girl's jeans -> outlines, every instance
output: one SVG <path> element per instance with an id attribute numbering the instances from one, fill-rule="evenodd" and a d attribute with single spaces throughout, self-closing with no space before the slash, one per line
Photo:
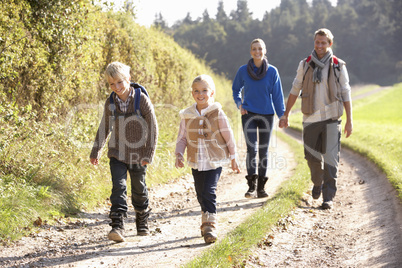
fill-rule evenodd
<path id="1" fill-rule="evenodd" d="M 145 181 L 146 170 L 147 168 L 146 166 L 142 166 L 138 164 L 132 164 L 130 165 L 122 162 L 112 157 L 110 160 L 110 167 L 112 178 L 113 185 L 112 192 L 110 198 L 112 206 L 111 207 L 111 212 L 127 213 L 128 208 L 127 201 L 127 172 L 131 173 L 130 174 L 131 183 L 132 199 L 132 203 L 136 211 L 142 211 L 148 208 L 149 201 L 148 198 L 148 193 Z"/>
<path id="2" fill-rule="evenodd" d="M 205 171 L 199 171 L 196 169 L 192 169 L 192 172 L 194 179 L 195 188 L 197 196 L 197 199 L 201 207 L 202 212 L 216 213 L 216 191 L 217 185 L 222 169 L 220 166 L 219 168 L 211 170 Z"/>
<path id="3" fill-rule="evenodd" d="M 247 152 L 246 163 L 247 173 L 249 176 L 257 174 L 257 166 L 258 168 L 258 175 L 264 177 L 266 176 L 268 165 L 268 152 L 269 144 L 273 123 L 274 115 L 265 115 L 248 112 L 247 114 L 242 115 L 242 122 L 243 130 L 247 147 Z M 257 150 L 258 152 L 258 165 L 257 162 Z"/>

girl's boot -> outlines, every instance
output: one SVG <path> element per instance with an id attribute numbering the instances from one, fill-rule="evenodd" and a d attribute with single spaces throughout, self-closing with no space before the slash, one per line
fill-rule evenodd
<path id="1" fill-rule="evenodd" d="M 202 212 L 202 217 L 201 234 L 204 238 L 204 241 L 209 244 L 215 242 L 217 238 L 216 229 L 217 219 L 217 215 L 216 213 Z"/>
<path id="2" fill-rule="evenodd" d="M 248 191 L 245 193 L 245 197 L 248 198 L 252 198 L 256 196 L 256 192 L 257 182 L 258 175 L 256 174 L 252 175 L 247 175 L 246 177 L 247 183 L 249 187 Z"/>

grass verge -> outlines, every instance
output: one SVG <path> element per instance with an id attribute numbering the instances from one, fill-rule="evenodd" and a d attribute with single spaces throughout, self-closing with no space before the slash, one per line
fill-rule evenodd
<path id="1" fill-rule="evenodd" d="M 257 211 L 244 222 L 234 230 L 228 233 L 226 237 L 220 240 L 202 255 L 184 266 L 186 267 L 243 267 L 243 259 L 246 259 L 252 248 L 265 237 L 265 236 L 278 221 L 294 209 L 298 204 L 303 194 L 307 189 L 310 183 L 308 167 L 305 163 L 303 149 L 299 143 L 283 133 L 277 132 L 278 137 L 289 145 L 294 154 L 297 165 L 291 178 L 283 182 L 277 194 L 272 198 L 268 200 L 262 208 Z"/>

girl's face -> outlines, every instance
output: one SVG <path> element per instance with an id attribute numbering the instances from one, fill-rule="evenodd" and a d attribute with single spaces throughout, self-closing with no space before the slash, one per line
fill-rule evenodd
<path id="1" fill-rule="evenodd" d="M 264 58 L 266 53 L 266 49 L 263 47 L 262 46 L 259 42 L 252 43 L 250 53 L 253 60 L 257 60 L 260 61 Z"/>
<path id="2" fill-rule="evenodd" d="M 203 109 L 209 106 L 209 104 L 214 101 L 213 100 L 214 91 L 212 91 L 204 81 L 199 81 L 201 82 L 197 82 L 193 83 L 192 88 L 192 95 L 197 104 L 197 108 L 199 109 Z"/>
<path id="3" fill-rule="evenodd" d="M 118 78 L 108 77 L 107 80 L 112 90 L 123 100 L 125 100 L 129 93 L 130 85 L 130 77 L 128 78 Z"/>

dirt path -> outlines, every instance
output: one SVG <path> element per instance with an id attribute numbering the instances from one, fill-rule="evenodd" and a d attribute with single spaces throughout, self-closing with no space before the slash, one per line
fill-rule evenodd
<path id="1" fill-rule="evenodd" d="M 295 210 L 292 215 L 282 220 L 271 234 L 254 250 L 246 264 L 247 267 L 400 267 L 402 263 L 402 208 L 386 178 L 371 164 L 357 155 L 346 150 L 342 150 L 338 193 L 335 199 L 335 208 L 330 211 L 324 211 L 319 208 L 321 201 L 313 201 L 308 193 L 305 197 L 303 204 Z M 150 199 L 153 212 L 150 218 L 150 228 L 152 235 L 145 237 L 136 236 L 134 215 L 132 207 L 126 224 L 127 234 L 127 242 L 116 244 L 106 239 L 106 235 L 109 230 L 106 208 L 90 213 L 83 213 L 80 220 L 63 219 L 55 226 L 42 226 L 41 232 L 25 238 L 8 247 L 0 247 L 0 267 L 177 267 L 185 263 L 209 247 L 205 245 L 200 235 L 200 210 L 196 198 L 191 177 L 184 177 L 164 186 L 158 186 L 150 190 Z M 266 199 L 244 199 L 246 187 L 244 166 L 241 174 L 232 174 L 227 169 L 218 184 L 218 214 L 219 229 L 221 237 L 241 223 L 248 215 L 262 206 Z M 281 182 L 290 177 L 294 166 L 293 157 L 286 144 L 272 136 L 270 151 L 268 193 L 272 196 Z M 240 151 L 240 156 L 243 160 L 246 152 Z"/>
<path id="2" fill-rule="evenodd" d="M 126 242 L 117 244 L 106 239 L 106 234 L 110 229 L 107 218 L 108 212 L 107 208 L 91 213 L 84 213 L 78 222 L 63 220 L 56 226 L 43 226 L 42 231 L 30 237 L 25 238 L 9 247 L 2 247 L 0 254 L 0 267 L 152 267 L 177 267 L 187 262 L 208 247 L 200 235 L 200 210 L 194 190 L 192 177 L 188 176 L 175 181 L 165 186 L 158 186 L 150 190 L 150 206 L 153 210 L 150 219 L 150 228 L 152 235 L 145 237 L 136 236 L 135 225 L 135 220 L 132 206 L 126 226 L 127 233 Z M 244 199 L 244 194 L 247 189 L 244 167 L 241 174 L 233 174 L 226 169 L 219 182 L 217 191 L 219 236 L 223 236 L 242 222 L 245 218 L 263 205 L 267 198 L 259 199 Z M 267 192 L 272 196 L 281 182 L 291 176 L 291 172 L 294 167 L 294 162 L 288 146 L 273 136 L 271 142 L 269 169 L 270 179 L 267 184 Z M 245 152 L 240 150 L 239 154 L 241 159 L 245 159 Z"/>
<path id="3" fill-rule="evenodd" d="M 247 267 L 387 267 L 402 267 L 402 205 L 396 196 L 396 192 L 391 186 L 384 175 L 370 162 L 349 150 L 342 149 L 340 172 L 338 180 L 338 188 L 334 210 L 323 210 L 319 208 L 323 200 L 312 200 L 311 196 L 306 194 L 302 205 L 296 209 L 292 215 L 282 220 L 277 227 L 253 253 L 247 263 Z"/>

